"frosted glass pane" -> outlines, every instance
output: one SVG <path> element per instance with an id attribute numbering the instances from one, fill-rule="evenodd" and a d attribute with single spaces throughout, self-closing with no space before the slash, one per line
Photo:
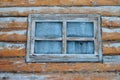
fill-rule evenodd
<path id="1" fill-rule="evenodd" d="M 38 37 L 42 37 L 40 38 L 44 37 L 49 38 L 61 37 L 62 35 L 62 23 L 60 22 L 36 22 L 36 29 L 35 36 Z"/>
<path id="2" fill-rule="evenodd" d="M 67 36 L 70 37 L 93 37 L 94 35 L 94 29 L 93 22 L 68 22 L 67 25 Z"/>
<path id="3" fill-rule="evenodd" d="M 67 44 L 67 53 L 70 54 L 93 54 L 94 52 L 94 42 L 90 41 L 92 42 L 79 41 L 68 41 Z"/>
<path id="4" fill-rule="evenodd" d="M 35 41 L 35 49 L 34 47 L 35 51 L 34 50 L 35 54 L 61 54 L 62 52 L 62 42 L 58 41 Z"/>

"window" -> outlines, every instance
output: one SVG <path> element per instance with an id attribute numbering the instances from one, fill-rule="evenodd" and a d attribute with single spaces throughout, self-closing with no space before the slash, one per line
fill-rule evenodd
<path id="1" fill-rule="evenodd" d="M 29 25 L 28 28 L 27 46 L 27 50 L 26 61 L 29 62 L 97 62 L 102 61 L 102 57 L 101 40 L 101 34 L 100 19 L 100 15 L 94 14 L 53 14 L 30 14 L 28 18 Z"/>

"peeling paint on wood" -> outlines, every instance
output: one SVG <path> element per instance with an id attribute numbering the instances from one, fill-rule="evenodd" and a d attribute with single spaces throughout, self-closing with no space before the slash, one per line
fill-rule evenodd
<path id="1" fill-rule="evenodd" d="M 9 35 L 12 34 L 17 34 L 21 35 L 22 34 L 26 34 L 26 30 L 20 30 L 12 31 L 14 30 L 10 31 L 7 32 L 6 30 L 5 32 L 2 30 L 0 30 L 0 35 L 5 34 Z"/>
<path id="2" fill-rule="evenodd" d="M 15 43 L 17 44 L 12 43 L 0 42 L 0 49 L 4 48 L 4 47 L 8 49 L 15 48 L 17 48 L 21 49 L 25 48 L 25 44 L 23 43 Z"/>
<path id="3" fill-rule="evenodd" d="M 16 56 L 21 57 L 25 56 L 25 44 L 23 43 L 15 43 L 17 44 L 13 43 L 10 43 L 0 42 L 0 57 L 18 57 Z"/>
<path id="4" fill-rule="evenodd" d="M 116 27 L 120 27 L 120 17 L 102 17 L 102 26 L 105 27 L 112 27 L 110 28 L 114 27 L 112 28 Z"/>
<path id="5" fill-rule="evenodd" d="M 20 42 L 26 41 L 26 30 L 20 30 L 12 31 L 8 31 L 0 30 L 0 34 L 1 38 L 0 36 L 0 41 L 20 41 L 18 42 L 22 41 Z"/>
<path id="6" fill-rule="evenodd" d="M 44 74 L 30 73 L 23 73 L 25 74 L 21 73 L 16 73 L 18 74 L 12 73 L 0 73 L 0 80 L 5 80 L 3 79 L 8 80 L 17 80 L 15 79 L 20 80 L 119 80 L 120 76 L 119 77 L 119 72 L 117 73 L 110 72 L 112 73 L 104 72 L 99 73 L 97 72 L 91 72 L 93 73 L 85 72 L 81 73 L 83 72 L 76 73 L 74 72 L 72 73 L 49 73 L 51 74 L 48 73 Z"/>
<path id="7" fill-rule="evenodd" d="M 79 72 L 83 71 L 84 72 L 90 71 L 94 72 L 97 71 L 101 72 L 110 71 L 108 72 L 113 71 L 120 71 L 120 63 L 114 64 L 112 62 L 110 63 L 25 63 L 25 62 L 24 58 L 13 58 L 11 59 L 0 59 L 0 71 L 3 72 L 35 72 L 33 73 L 38 72 L 38 73 L 42 72 L 40 73 L 45 72 L 71 72 L 69 71 L 73 72 L 75 71 Z"/>
<path id="8" fill-rule="evenodd" d="M 28 16 L 28 14 L 33 13 L 39 13 L 43 14 L 47 13 L 52 14 L 57 13 L 61 14 L 59 13 L 64 13 L 69 14 L 69 13 L 73 14 L 71 13 L 86 14 L 101 14 L 103 16 L 120 16 L 120 7 L 118 6 L 100 6 L 98 7 L 12 7 L 4 8 L 0 8 L 0 16 L 18 16 L 16 17 L 21 16 Z"/>
<path id="9" fill-rule="evenodd" d="M 108 55 L 108 54 L 112 55 L 116 54 L 114 55 L 120 55 L 120 43 L 119 42 L 117 43 L 111 43 L 107 42 L 109 43 L 103 43 L 103 51 L 104 55 Z"/>
<path id="10" fill-rule="evenodd" d="M 120 28 L 110 29 L 106 28 L 102 28 L 102 32 L 115 33 L 113 32 L 120 33 Z"/>
<path id="11" fill-rule="evenodd" d="M 102 38 L 103 40 L 116 41 L 120 41 L 120 28 L 111 29 L 107 28 L 102 28 Z"/>
<path id="12" fill-rule="evenodd" d="M 120 40 L 120 0 L 0 0 L 0 42 L 0 54 L 0 80 L 119 80 L 120 78 L 119 74 L 120 70 Z M 43 13 L 41 14 L 48 13 L 52 14 L 57 13 L 65 13 L 70 14 L 68 13 L 89 14 L 100 14 L 101 16 L 102 22 L 101 24 L 103 32 L 102 31 L 103 49 L 103 55 L 104 62 L 102 63 L 25 63 L 25 57 L 24 59 L 26 52 L 26 42 L 27 22 L 27 15 L 31 13 Z M 12 73 L 7 73 L 10 72 Z"/>
<path id="13" fill-rule="evenodd" d="M 18 29 L 26 29 L 27 27 L 27 17 L 16 17 L 18 18 L 14 17 L 6 17 L 4 18 L 0 18 L 0 29 L 5 29 L 3 30 L 8 29 L 13 29 L 11 30 L 15 29 L 13 30 Z M 120 27 L 120 18 L 118 17 L 102 17 L 102 27 L 105 27 L 116 28 Z"/>
<path id="14" fill-rule="evenodd" d="M 23 18 L 19 17 L 15 18 L 16 17 L 3 17 L 5 18 L 0 18 L 0 29 L 26 29 L 27 27 L 27 18 Z"/>
<path id="15" fill-rule="evenodd" d="M 104 63 L 109 63 L 116 64 L 116 66 L 119 62 L 120 64 L 120 56 L 118 55 L 116 56 L 104 56 Z"/>

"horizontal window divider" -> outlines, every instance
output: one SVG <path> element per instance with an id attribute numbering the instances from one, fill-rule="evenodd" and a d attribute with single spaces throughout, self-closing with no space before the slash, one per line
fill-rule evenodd
<path id="1" fill-rule="evenodd" d="M 70 37 L 65 38 L 69 41 L 94 41 L 94 38 L 78 38 Z"/>
<path id="2" fill-rule="evenodd" d="M 42 40 L 55 41 L 62 41 L 62 38 L 41 38 L 35 37 L 34 40 Z"/>
<path id="3" fill-rule="evenodd" d="M 77 57 L 82 58 L 87 58 L 85 57 L 90 58 L 96 58 L 98 56 L 94 54 L 61 54 L 63 53 L 59 54 L 37 54 L 39 53 L 35 54 L 35 53 L 29 56 L 33 57 L 36 56 L 51 57 L 49 56 L 54 57 L 67 57 L 65 58 L 69 57 L 68 58 L 72 57 L 76 57 L 77 59 Z"/>

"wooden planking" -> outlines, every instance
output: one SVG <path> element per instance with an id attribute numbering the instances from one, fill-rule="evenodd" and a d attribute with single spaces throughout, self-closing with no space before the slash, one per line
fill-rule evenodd
<path id="1" fill-rule="evenodd" d="M 111 29 L 107 28 L 102 28 L 102 40 L 107 41 L 105 40 L 114 41 L 120 41 L 120 28 Z"/>
<path id="2" fill-rule="evenodd" d="M 16 17 L 18 18 L 14 17 L 6 17 L 4 18 L 0 18 L 0 29 L 26 29 L 27 27 L 27 17 Z M 120 18 L 118 17 L 102 17 L 102 27 L 106 27 L 115 28 L 120 27 Z"/>
<path id="3" fill-rule="evenodd" d="M 120 63 L 120 55 L 115 55 L 117 56 L 104 56 L 104 61 L 102 62 L 109 63 L 115 64 Z"/>
<path id="4" fill-rule="evenodd" d="M 120 55 L 120 43 L 119 42 L 117 43 L 112 43 L 112 44 L 109 42 L 105 43 L 103 43 L 103 54 L 106 55 L 118 55 L 116 54 Z"/>
<path id="5" fill-rule="evenodd" d="M 19 56 L 17 57 L 25 56 L 25 51 L 26 53 L 25 48 L 25 43 L 10 43 L 0 42 L 0 57 L 14 57 Z"/>
<path id="6" fill-rule="evenodd" d="M 108 27 L 113 28 L 120 27 L 120 17 L 102 17 L 102 26 L 104 27 Z"/>
<path id="7" fill-rule="evenodd" d="M 26 0 L 28 1 L 24 0 L 13 0 L 15 1 L 7 0 L 1 0 L 0 3 L 0 7 L 4 7 L 17 6 L 104 6 L 102 5 L 109 6 L 107 5 L 115 6 L 120 5 L 120 1 L 118 0 L 99 0 L 101 1 L 97 0 L 83 0 L 85 1 L 81 0 L 59 0 L 61 1 L 57 0 Z"/>
<path id="8" fill-rule="evenodd" d="M 26 53 L 25 54 L 26 50 L 26 44 L 24 43 L 14 43 L 0 42 L 0 57 L 24 57 Z M 105 43 L 107 42 L 103 43 L 103 55 L 120 55 L 120 43 Z"/>
<path id="9" fill-rule="evenodd" d="M 0 30 L 0 41 L 14 41 L 18 42 L 22 41 L 20 42 L 26 41 L 26 30 L 12 30 L 8 31 L 10 30 L 6 31 L 7 30 L 3 31 L 5 30 Z"/>
<path id="10" fill-rule="evenodd" d="M 4 58 L 6 59 L 0 59 L 0 71 L 3 72 L 42 72 L 40 73 L 45 72 L 65 72 L 72 71 L 70 72 L 74 71 L 72 72 L 76 71 L 78 72 L 82 71 L 85 72 L 90 71 L 88 72 L 93 71 L 93 72 L 96 71 L 101 71 L 99 72 L 106 71 L 120 71 L 120 65 L 118 62 L 117 64 L 111 63 L 71 63 L 73 64 L 69 63 L 31 63 L 33 64 L 29 63 L 25 63 L 25 59 L 23 58 L 16 58 L 8 59 Z"/>
<path id="11" fill-rule="evenodd" d="M 25 80 L 119 80 L 120 79 L 119 72 L 116 73 L 112 72 L 111 73 L 107 72 L 100 72 L 102 73 L 94 72 L 91 73 L 87 72 L 82 73 L 82 72 L 77 73 L 73 72 L 74 73 L 48 73 L 44 74 L 34 73 L 16 73 L 18 74 L 14 73 L 0 73 L 0 80 L 22 80 L 20 79 Z"/>
<path id="12" fill-rule="evenodd" d="M 27 27 L 27 18 L 23 18 L 19 17 L 15 18 L 16 17 L 3 17 L 5 18 L 0 18 L 0 29 L 26 29 Z"/>
<path id="13" fill-rule="evenodd" d="M 0 16 L 18 16 L 16 17 L 21 16 L 28 16 L 28 14 L 33 13 L 39 13 L 43 14 L 47 13 L 52 14 L 57 13 L 61 14 L 59 13 L 66 13 L 66 14 L 70 13 L 73 14 L 71 13 L 86 14 L 101 14 L 103 16 L 120 16 L 120 7 L 118 6 L 100 6 L 98 7 L 12 7 L 4 8 L 0 8 Z"/>
<path id="14" fill-rule="evenodd" d="M 12 29 L 14 30 L 10 29 L 1 29 L 0 32 L 0 41 L 6 41 L 17 42 L 21 42 L 19 41 L 24 42 L 26 41 L 26 29 L 20 30 L 21 29 L 16 30 Z M 107 28 L 102 28 L 102 40 L 105 41 L 109 40 L 110 41 L 120 41 L 120 28 L 111 29 Z"/>

